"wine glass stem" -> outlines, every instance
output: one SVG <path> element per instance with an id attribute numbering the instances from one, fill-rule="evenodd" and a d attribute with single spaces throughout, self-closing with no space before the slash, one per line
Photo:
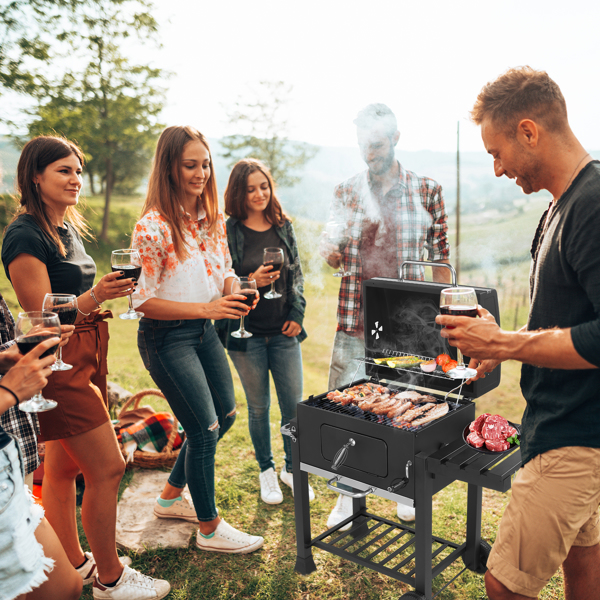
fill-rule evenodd
<path id="1" fill-rule="evenodd" d="M 464 365 L 462 352 L 457 348 L 457 359 L 458 367 L 463 367 L 466 365 Z"/>
<path id="2" fill-rule="evenodd" d="M 273 294 L 274 292 L 274 282 L 271 282 L 271 286 L 270 293 Z"/>
<path id="3" fill-rule="evenodd" d="M 133 306 L 132 299 L 132 294 L 131 294 L 128 296 L 129 310 L 128 312 L 135 312 L 135 310 Z"/>
<path id="4" fill-rule="evenodd" d="M 57 362 L 60 364 L 62 364 L 63 360 L 62 359 L 62 345 L 58 350 L 58 357 Z"/>
<path id="5" fill-rule="evenodd" d="M 244 315 L 242 315 L 241 318 L 240 328 L 240 332 L 245 333 L 244 322 Z"/>

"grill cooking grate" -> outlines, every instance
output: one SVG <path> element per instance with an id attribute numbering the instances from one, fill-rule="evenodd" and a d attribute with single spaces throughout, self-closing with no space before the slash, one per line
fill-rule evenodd
<path id="1" fill-rule="evenodd" d="M 310 398 L 303 404 L 330 412 L 347 415 L 359 419 L 380 424 L 386 426 L 413 432 L 419 431 L 436 422 L 444 418 L 444 417 L 416 427 L 412 426 L 402 425 L 384 415 L 380 415 L 365 411 L 355 405 L 350 404 L 344 405 L 331 401 L 324 396 L 319 396 L 315 398 Z M 448 414 L 460 407 L 451 402 L 448 402 L 449 406 Z M 419 406 L 425 403 L 421 403 L 414 406 Z"/>

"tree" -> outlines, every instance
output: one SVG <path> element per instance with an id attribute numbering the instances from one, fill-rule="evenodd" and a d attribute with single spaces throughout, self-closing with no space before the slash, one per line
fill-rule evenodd
<path id="1" fill-rule="evenodd" d="M 228 121 L 232 126 L 239 127 L 246 132 L 224 137 L 220 142 L 224 150 L 222 157 L 229 159 L 228 167 L 233 166 L 239 159 L 251 156 L 266 163 L 270 170 L 275 181 L 282 187 L 291 187 L 300 181 L 300 178 L 292 173 L 301 168 L 316 155 L 318 148 L 305 143 L 288 141 L 288 122 L 283 113 L 289 102 L 292 86 L 280 81 L 261 81 L 254 99 L 248 100 L 240 97 L 232 106 L 226 107 Z"/>
<path id="2" fill-rule="evenodd" d="M 133 191 L 147 171 L 156 139 L 163 125 L 159 123 L 159 115 L 163 107 L 164 93 L 157 84 L 166 74 L 147 65 L 132 64 L 123 54 L 130 37 L 135 36 L 142 42 L 155 41 L 157 23 L 149 11 L 153 6 L 145 0 L 65 0 L 60 2 L 50 2 L 52 9 L 46 17 L 52 25 L 56 43 L 50 45 L 51 51 L 46 60 L 60 75 L 29 93 L 36 99 L 35 108 L 23 112 L 30 118 L 26 128 L 28 137 L 56 132 L 78 142 L 85 153 L 92 194 L 95 180 L 100 182 L 105 198 L 104 214 L 100 239 L 107 241 L 111 198 L 113 190 Z M 48 26 L 43 26 L 40 38 L 48 33 Z"/>

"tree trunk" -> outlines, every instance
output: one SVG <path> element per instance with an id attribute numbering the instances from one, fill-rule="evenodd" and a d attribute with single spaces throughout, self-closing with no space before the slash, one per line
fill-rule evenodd
<path id="1" fill-rule="evenodd" d="M 104 212 L 102 226 L 102 230 L 100 236 L 101 241 L 106 242 L 108 241 L 108 230 L 109 222 L 110 202 L 113 185 L 113 169 L 112 156 L 106 159 L 105 202 Z"/>
<path id="2" fill-rule="evenodd" d="M 94 180 L 93 172 L 88 169 L 88 177 L 90 185 L 90 194 L 95 196 Z"/>

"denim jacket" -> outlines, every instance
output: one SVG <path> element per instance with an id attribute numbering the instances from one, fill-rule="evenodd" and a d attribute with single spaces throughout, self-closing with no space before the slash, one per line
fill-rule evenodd
<path id="1" fill-rule="evenodd" d="M 297 338 L 300 343 L 308 336 L 303 326 L 306 303 L 304 296 L 304 283 L 297 243 L 292 224 L 289 220 L 281 227 L 275 227 L 275 230 L 285 245 L 291 258 L 290 263 L 287 267 L 290 273 L 287 279 L 287 304 L 289 308 L 287 319 L 298 323 L 302 328 Z M 244 236 L 239 220 L 231 217 L 226 221 L 228 243 L 231 256 L 233 269 L 238 271 L 243 261 Z M 239 321 L 230 319 L 216 320 L 214 324 L 221 341 L 227 350 L 240 351 L 246 351 L 246 340 L 234 338 L 230 334 L 239 327 Z"/>

